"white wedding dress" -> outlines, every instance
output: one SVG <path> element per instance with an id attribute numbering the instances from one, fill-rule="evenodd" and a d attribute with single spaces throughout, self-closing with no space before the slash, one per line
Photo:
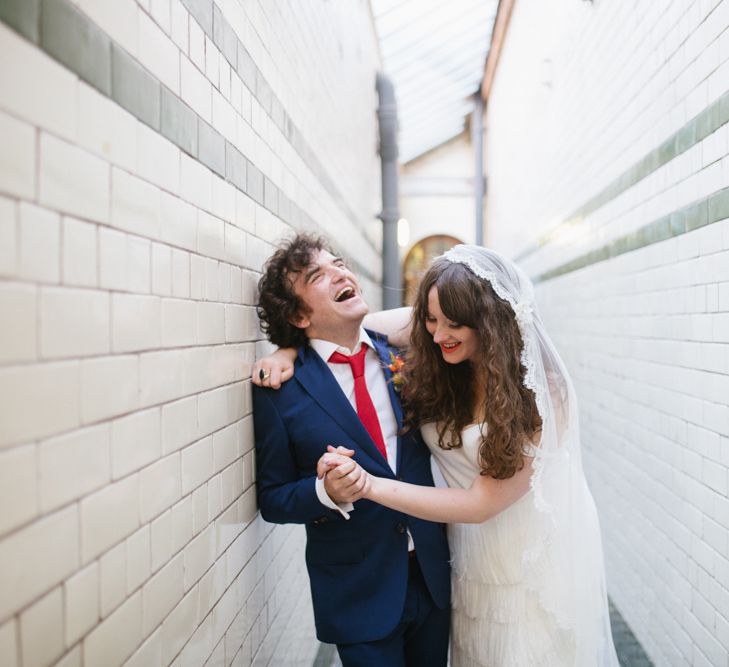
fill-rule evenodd
<path id="1" fill-rule="evenodd" d="M 483 524 L 449 524 L 448 532 L 452 563 L 452 620 L 451 667 L 563 667 L 575 664 L 575 641 L 572 633 L 559 627 L 554 616 L 546 612 L 540 603 L 538 593 L 525 585 L 524 556 L 530 546 L 530 540 L 540 521 L 531 492 L 495 517 Z M 421 428 L 424 439 L 449 487 L 469 488 L 479 473 L 478 456 L 481 429 L 476 425 L 470 426 L 462 432 L 463 447 L 447 450 L 440 448 L 435 424 L 426 424 Z"/>
<path id="2" fill-rule="evenodd" d="M 463 265 L 479 279 L 489 283 L 496 295 L 511 306 L 522 340 L 521 359 L 524 386 L 533 392 L 541 423 L 538 446 L 525 453 L 533 459 L 529 493 L 494 518 L 481 524 L 454 524 L 449 526 L 452 572 L 453 609 L 451 667 L 619 667 L 610 629 L 599 519 L 582 469 L 578 403 L 570 377 L 538 314 L 531 281 L 513 262 L 491 250 L 479 246 L 457 245 L 435 260 Z M 463 447 L 447 450 L 439 448 L 436 425 L 424 425 L 421 431 L 449 486 L 469 488 L 479 472 L 478 451 L 481 435 L 478 425 L 462 431 Z"/>

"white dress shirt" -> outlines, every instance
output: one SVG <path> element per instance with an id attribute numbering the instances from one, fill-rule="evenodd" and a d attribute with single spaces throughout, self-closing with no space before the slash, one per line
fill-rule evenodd
<path id="1" fill-rule="evenodd" d="M 343 392 L 356 412 L 356 405 L 353 374 L 350 365 L 343 363 L 332 363 L 328 360 L 335 351 L 350 356 L 360 350 L 361 343 L 369 347 L 365 355 L 365 381 L 378 417 L 387 453 L 387 461 L 394 474 L 396 470 L 398 439 L 397 434 L 398 428 L 380 358 L 364 328 L 360 328 L 360 335 L 353 351 L 340 346 L 335 343 L 320 339 L 310 339 L 310 345 L 328 365 Z M 345 518 L 349 518 L 349 512 L 354 509 L 352 503 L 344 503 L 337 505 L 326 493 L 323 479 L 316 479 L 316 492 L 320 502 L 330 509 L 338 510 Z M 324 443 L 336 446 L 340 443 Z"/>

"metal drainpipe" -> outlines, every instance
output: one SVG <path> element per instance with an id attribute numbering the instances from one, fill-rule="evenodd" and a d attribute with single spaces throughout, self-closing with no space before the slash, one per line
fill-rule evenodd
<path id="1" fill-rule="evenodd" d="M 383 310 L 402 306 L 402 296 L 401 273 L 397 233 L 399 213 L 398 179 L 397 108 L 393 85 L 389 78 L 382 73 L 377 73 L 376 86 L 379 98 L 378 118 L 379 124 L 379 152 L 381 157 L 382 199 L 382 211 L 377 217 L 383 221 L 383 253 L 382 296 Z"/>
<path id="2" fill-rule="evenodd" d="M 474 172 L 475 224 L 475 243 L 478 245 L 483 245 L 483 209 L 484 187 L 483 160 L 483 102 L 480 89 L 475 96 L 475 105 L 472 115 L 471 130 L 472 128 L 472 143 L 475 157 Z"/>

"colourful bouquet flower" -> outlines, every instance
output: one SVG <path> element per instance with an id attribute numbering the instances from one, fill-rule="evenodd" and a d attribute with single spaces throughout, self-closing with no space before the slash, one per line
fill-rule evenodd
<path id="1" fill-rule="evenodd" d="M 390 352 L 390 363 L 387 368 L 392 372 L 392 376 L 391 380 L 396 391 L 400 391 L 406 382 L 405 377 L 402 372 L 405 364 L 404 359 L 399 355 Z"/>

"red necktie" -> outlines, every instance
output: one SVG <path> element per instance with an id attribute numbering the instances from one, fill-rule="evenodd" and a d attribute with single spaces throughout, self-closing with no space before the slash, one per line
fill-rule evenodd
<path id="1" fill-rule="evenodd" d="M 357 414 L 383 457 L 387 460 L 387 453 L 378 417 L 366 384 L 364 373 L 365 357 L 367 346 L 362 344 L 360 351 L 350 357 L 335 351 L 328 360 L 332 363 L 346 363 L 350 365 L 354 379 L 355 399 L 357 410 Z"/>

